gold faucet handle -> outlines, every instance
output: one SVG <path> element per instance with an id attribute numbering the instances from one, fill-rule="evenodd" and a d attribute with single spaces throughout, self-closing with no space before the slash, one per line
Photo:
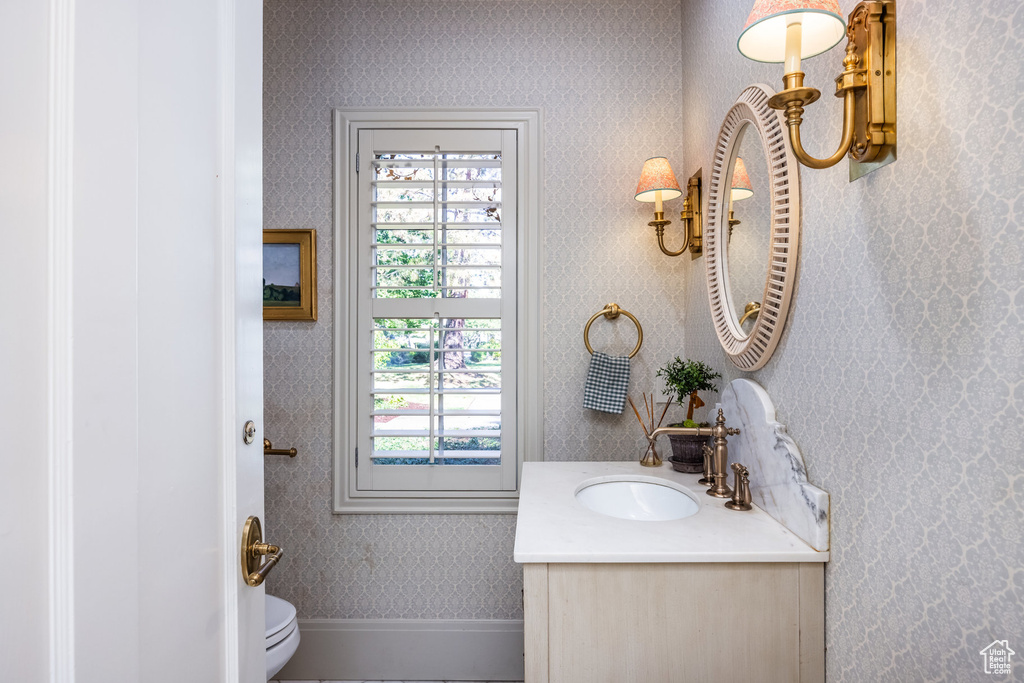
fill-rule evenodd
<path id="1" fill-rule="evenodd" d="M 752 509 L 751 500 L 751 495 L 749 485 L 749 471 L 745 466 L 739 463 L 733 463 L 731 467 L 735 474 L 735 483 L 731 500 L 725 503 L 725 508 L 740 511 L 747 511 Z"/>
<path id="2" fill-rule="evenodd" d="M 725 433 L 726 431 L 726 435 L 739 435 L 741 430 L 738 428 L 726 428 Z"/>
<path id="3" fill-rule="evenodd" d="M 697 481 L 699 484 L 710 487 L 715 483 L 712 475 L 712 460 L 714 456 L 714 451 L 706 442 L 702 444 L 703 466 L 703 477 Z"/>

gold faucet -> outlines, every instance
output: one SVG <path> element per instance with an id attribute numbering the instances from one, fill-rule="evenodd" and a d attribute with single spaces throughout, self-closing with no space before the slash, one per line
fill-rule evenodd
<path id="1" fill-rule="evenodd" d="M 711 466 L 710 477 L 713 482 L 706 494 L 716 497 L 725 498 L 732 496 L 732 490 L 727 484 L 726 464 L 728 460 L 728 447 L 726 437 L 730 435 L 739 435 L 740 429 L 726 427 L 723 411 L 719 409 L 715 427 L 658 427 L 647 436 L 652 448 L 648 449 L 647 454 L 652 453 L 654 443 L 657 437 L 662 434 L 670 435 L 674 434 L 698 436 L 714 436 L 714 452 L 710 462 Z"/>

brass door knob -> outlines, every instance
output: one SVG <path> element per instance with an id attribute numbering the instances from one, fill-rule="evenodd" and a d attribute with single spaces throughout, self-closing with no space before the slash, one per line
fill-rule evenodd
<path id="1" fill-rule="evenodd" d="M 256 587 L 262 584 L 266 577 L 280 560 L 283 554 L 283 549 L 278 546 L 269 544 L 263 542 L 261 522 L 257 516 L 249 516 L 243 527 L 241 546 L 241 562 L 243 578 L 249 586 Z M 268 557 L 261 565 L 261 560 L 264 555 Z"/>

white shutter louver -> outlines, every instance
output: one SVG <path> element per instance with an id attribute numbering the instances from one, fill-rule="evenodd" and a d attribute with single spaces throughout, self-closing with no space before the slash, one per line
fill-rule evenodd
<path id="1" fill-rule="evenodd" d="M 360 173 L 360 241 L 359 342 L 358 375 L 360 403 L 358 437 L 360 452 L 370 455 L 358 469 L 359 489 L 385 490 L 511 490 L 515 488 L 515 180 L 514 143 L 504 150 L 514 130 L 375 131 L 360 136 L 360 153 L 370 160 L 369 173 Z"/>

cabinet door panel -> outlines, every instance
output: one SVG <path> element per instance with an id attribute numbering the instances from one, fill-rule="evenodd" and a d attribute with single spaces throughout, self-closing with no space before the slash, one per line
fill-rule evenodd
<path id="1" fill-rule="evenodd" d="M 800 680 L 800 616 L 799 565 L 783 563 L 726 563 L 718 564 L 548 564 L 548 651 L 550 679 L 570 683 L 576 681 L 618 683 L 660 681 L 758 681 L 762 683 L 789 683 Z"/>

